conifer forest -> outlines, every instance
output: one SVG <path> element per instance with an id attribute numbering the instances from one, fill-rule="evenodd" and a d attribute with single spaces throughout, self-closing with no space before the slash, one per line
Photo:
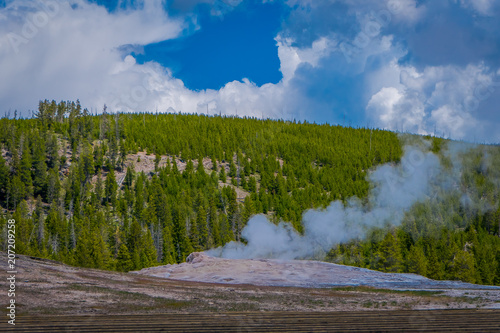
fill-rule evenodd
<path id="1" fill-rule="evenodd" d="M 406 140 L 424 141 L 445 167 L 452 163 L 444 152 L 452 142 L 444 139 L 396 133 L 379 129 L 355 128 L 293 121 L 184 114 L 132 113 L 109 114 L 105 109 L 98 115 L 91 114 L 78 102 L 44 100 L 30 119 L 1 118 L 0 123 L 0 245 L 4 252 L 7 246 L 7 221 L 13 217 L 17 223 L 16 248 L 17 253 L 57 260 L 71 265 L 120 271 L 138 270 L 146 267 L 184 262 L 190 253 L 222 246 L 231 241 L 243 241 L 241 231 L 252 216 L 263 213 L 273 222 L 287 221 L 299 233 L 303 232 L 303 213 L 311 209 L 324 209 L 335 199 L 345 203 L 353 196 L 365 201 L 373 187 L 367 176 L 377 165 L 401 163 Z M 500 285 L 500 146 L 471 144 L 460 155 L 462 168 L 458 187 L 442 193 L 439 197 L 417 202 L 406 212 L 400 225 L 374 228 L 363 239 L 354 239 L 334 246 L 321 260 L 390 272 L 416 273 L 431 278 Z"/>

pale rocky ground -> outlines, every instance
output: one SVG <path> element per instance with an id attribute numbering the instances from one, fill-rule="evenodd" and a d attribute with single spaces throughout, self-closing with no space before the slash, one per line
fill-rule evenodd
<path id="1" fill-rule="evenodd" d="M 403 291 L 365 287 L 315 288 L 256 285 L 255 278 L 245 280 L 253 284 L 236 284 L 235 280 L 216 283 L 185 281 L 134 273 L 122 273 L 74 267 L 49 260 L 20 255 L 16 260 L 16 302 L 19 315 L 61 315 L 98 314 L 146 314 L 175 312 L 180 313 L 205 312 L 258 311 L 363 311 L 381 310 L 497 308 L 500 303 L 499 290 L 478 287 L 462 289 L 447 289 L 443 288 L 444 292 Z M 197 273 L 202 276 L 201 261 L 193 260 L 197 262 L 177 265 L 184 268 L 189 265 L 197 268 L 190 272 L 191 279 L 196 280 Z M 255 261 L 254 271 L 262 264 L 267 267 L 276 268 L 271 262 L 269 267 L 266 261 Z M 0 304 L 8 302 L 6 293 L 0 293 Z M 0 252 L 0 261 L 7 263 L 7 258 L 5 252 Z M 220 278 L 231 276 L 228 271 L 220 272 Z M 268 271 L 270 275 L 279 277 L 279 273 Z M 289 267 L 288 271 L 293 271 L 293 267 Z"/>
<path id="2" fill-rule="evenodd" d="M 440 281 L 432 280 L 416 274 L 385 273 L 362 268 L 340 265 L 318 261 L 300 260 L 254 259 L 228 259 L 212 257 L 204 253 L 192 253 L 187 259 L 186 263 L 147 268 L 134 273 L 175 280 L 191 281 L 228 284 L 246 284 L 263 286 L 320 288 L 357 287 L 361 286 L 381 289 L 423 291 L 439 290 L 450 296 L 459 297 L 465 296 L 474 297 L 479 295 L 491 301 L 488 307 L 498 307 L 500 300 L 500 287 L 477 285 L 455 281 Z"/>

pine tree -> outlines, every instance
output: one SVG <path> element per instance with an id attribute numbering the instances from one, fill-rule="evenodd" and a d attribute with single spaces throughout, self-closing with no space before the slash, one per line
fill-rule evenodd
<path id="1" fill-rule="evenodd" d="M 165 264 L 175 264 L 176 262 L 176 255 L 175 246 L 171 231 L 168 227 L 165 227 L 163 231 L 163 254 L 162 263 Z"/>
<path id="2" fill-rule="evenodd" d="M 93 152 L 92 148 L 88 142 L 85 142 L 82 146 L 81 151 L 82 149 L 80 156 L 80 162 L 82 166 L 83 169 L 83 173 L 85 181 L 88 181 L 93 176 L 95 172 L 94 159 Z"/>
<path id="3" fill-rule="evenodd" d="M 6 199 L 7 193 L 7 188 L 9 173 L 9 169 L 2 154 L 0 154 L 0 203 L 4 203 Z"/>
<path id="4" fill-rule="evenodd" d="M 127 272 L 132 269 L 133 266 L 129 251 L 125 243 L 121 243 L 119 249 L 117 257 L 117 261 L 116 268 L 118 271 Z"/>
<path id="5" fill-rule="evenodd" d="M 391 232 L 388 232 L 383 240 L 380 244 L 377 253 L 378 260 L 377 264 L 377 268 L 385 272 L 400 272 L 401 270 L 402 259 L 398 242 Z"/>
<path id="6" fill-rule="evenodd" d="M 102 202 L 104 190 L 103 187 L 102 176 L 102 172 L 100 168 L 97 174 L 97 178 L 96 183 L 94 189 L 94 193 L 96 200 L 96 202 L 100 205 Z"/>
<path id="7" fill-rule="evenodd" d="M 47 199 L 47 166 L 45 160 L 46 159 L 44 150 L 42 146 L 43 142 L 35 145 L 35 151 L 33 165 L 34 169 L 33 173 L 33 177 L 34 195 L 36 196 L 40 195 L 42 198 Z"/>
<path id="8" fill-rule="evenodd" d="M 95 227 L 90 233 L 90 239 L 88 243 L 90 248 L 89 249 L 89 254 L 90 258 L 89 259 L 90 267 L 97 268 L 105 268 L 105 256 L 108 255 L 106 246 L 103 239 L 100 231 Z"/>
<path id="9" fill-rule="evenodd" d="M 223 166 L 222 166 L 220 171 L 219 174 L 219 178 L 222 183 L 226 183 L 227 181 L 227 179 L 225 171 L 225 167 Z"/>
<path id="10" fill-rule="evenodd" d="M 209 206 L 209 221 L 210 237 L 210 241 L 208 245 L 210 248 L 215 246 L 219 246 L 223 245 L 221 241 L 220 230 L 219 218 L 218 217 L 217 208 L 213 200 L 211 200 Z"/>
<path id="11" fill-rule="evenodd" d="M 200 236 L 199 231 L 198 220 L 197 218 L 192 220 L 190 225 L 189 232 L 189 239 L 194 251 L 199 251 L 203 248 L 202 247 L 200 243 Z"/>
<path id="12" fill-rule="evenodd" d="M 255 178 L 256 177 L 250 176 L 248 184 L 248 191 L 252 193 L 257 193 L 257 182 Z"/>
<path id="13" fill-rule="evenodd" d="M 19 253 L 34 254 L 31 247 L 31 243 L 35 240 L 34 233 L 35 232 L 32 219 L 29 218 L 29 210 L 27 202 L 24 200 L 22 200 L 17 207 L 13 215 L 13 219 L 15 219 L 16 223 L 16 251 Z"/>
<path id="14" fill-rule="evenodd" d="M 410 249 L 408 256 L 408 272 L 426 276 L 427 272 L 427 260 L 424 251 L 422 247 L 417 245 L 413 245 Z"/>
<path id="15" fill-rule="evenodd" d="M 221 214 L 219 217 L 220 229 L 221 239 L 221 243 L 224 244 L 234 240 L 234 234 L 232 231 L 228 218 L 226 214 Z"/>
<path id="16" fill-rule="evenodd" d="M 159 170 L 159 164 L 161 160 L 161 155 L 157 153 L 155 155 L 155 172 L 158 172 Z"/>
<path id="17" fill-rule="evenodd" d="M 121 140 L 119 149 L 120 151 L 120 156 L 119 160 L 120 170 L 122 170 L 123 171 L 125 164 L 127 154 L 128 150 L 124 140 Z"/>
<path id="18" fill-rule="evenodd" d="M 245 176 L 244 175 L 240 177 L 240 185 L 242 189 L 248 191 L 248 184 Z"/>
<path id="19" fill-rule="evenodd" d="M 200 248 L 204 250 L 208 250 L 209 237 L 208 232 L 207 218 L 206 207 L 204 206 L 200 206 L 198 212 L 196 219 L 197 219 L 197 224 L 196 222 L 199 232 L 199 240 Z"/>
<path id="20" fill-rule="evenodd" d="M 451 276 L 455 279 L 457 279 L 464 282 L 475 283 L 476 279 L 476 275 L 475 262 L 473 254 L 464 250 L 459 250 L 455 255 L 452 262 L 451 267 Z"/>
<path id="21" fill-rule="evenodd" d="M 212 155 L 211 160 L 212 166 L 212 170 L 216 172 L 218 171 L 217 161 L 214 155 L 213 157 Z"/>
<path id="22" fill-rule="evenodd" d="M 145 177 L 144 173 L 141 172 L 137 178 L 135 184 L 135 197 L 134 214 L 137 218 L 138 217 L 142 214 L 142 211 L 144 207 L 144 185 Z"/>
<path id="23" fill-rule="evenodd" d="M 93 151 L 94 159 L 93 157 L 94 162 L 94 166 L 96 170 L 96 171 L 100 171 L 104 166 L 104 159 L 102 150 L 100 145 L 96 145 Z"/>
<path id="24" fill-rule="evenodd" d="M 22 155 L 20 163 L 19 172 L 20 179 L 24 186 L 24 192 L 25 196 L 30 196 L 33 192 L 33 188 L 31 172 L 32 164 L 31 154 L 28 145 L 25 145 Z"/>
<path id="25" fill-rule="evenodd" d="M 242 215 L 243 220 L 245 224 L 255 213 L 255 210 L 253 201 L 251 197 L 252 196 L 247 196 L 244 201 L 244 207 Z"/>
<path id="26" fill-rule="evenodd" d="M 48 172 L 47 183 L 47 191 L 46 196 L 47 202 L 51 202 L 55 200 L 58 200 L 60 195 L 61 186 L 58 173 L 56 169 L 52 169 Z"/>
<path id="27" fill-rule="evenodd" d="M 127 246 L 131 254 L 132 265 L 132 269 L 141 269 L 141 257 L 140 259 L 142 231 L 141 227 L 137 220 L 135 217 L 132 221 L 127 239 Z"/>
<path id="28" fill-rule="evenodd" d="M 490 285 L 494 285 L 495 277 L 499 263 L 496 258 L 498 250 L 498 247 L 495 247 L 495 241 L 489 239 L 488 235 L 481 232 L 476 243 L 474 243 L 474 257 L 476 262 L 477 270 L 479 274 L 480 279 L 479 283 Z M 496 244 L 500 243 L 497 240 Z"/>
<path id="29" fill-rule="evenodd" d="M 105 194 L 106 202 L 110 203 L 113 206 L 117 205 L 116 204 L 116 193 L 118 186 L 116 182 L 116 178 L 115 176 L 114 169 L 111 168 L 106 177 L 105 186 Z"/>
<path id="30" fill-rule="evenodd" d="M 232 159 L 230 161 L 229 172 L 228 176 L 232 178 L 235 178 L 237 175 L 237 169 L 235 164 Z"/>
<path id="31" fill-rule="evenodd" d="M 183 207 L 176 207 L 173 211 L 173 232 L 174 242 L 176 245 L 176 259 L 178 263 L 185 261 L 185 259 L 193 250 L 192 246 L 187 235 L 186 226 L 186 221 L 187 219 Z"/>
<path id="32" fill-rule="evenodd" d="M 440 280 L 444 279 L 445 274 L 444 269 L 444 263 L 439 259 L 437 255 L 436 250 L 433 246 L 429 246 L 428 250 L 427 259 L 428 257 L 427 274 L 426 276 L 433 279 Z"/>
<path id="33" fill-rule="evenodd" d="M 133 183 L 135 170 L 133 162 L 127 169 L 126 175 L 123 183 L 126 188 L 131 189 Z"/>
<path id="34" fill-rule="evenodd" d="M 77 237 L 76 243 L 76 247 L 74 251 L 76 264 L 83 267 L 94 267 L 94 262 L 90 256 L 91 250 L 91 245 L 90 234 L 88 228 L 82 228 L 79 233 Z"/>
<path id="35" fill-rule="evenodd" d="M 158 262 L 157 261 L 157 254 L 150 230 L 148 228 L 144 233 L 143 231 L 141 242 L 143 247 L 141 252 L 141 268 L 148 267 L 156 266 Z"/>
<path id="36" fill-rule="evenodd" d="M 54 134 L 48 136 L 48 141 L 46 145 L 47 165 L 48 168 L 58 170 L 60 165 L 60 159 L 58 149 L 59 151 L 59 147 L 56 135 Z"/>

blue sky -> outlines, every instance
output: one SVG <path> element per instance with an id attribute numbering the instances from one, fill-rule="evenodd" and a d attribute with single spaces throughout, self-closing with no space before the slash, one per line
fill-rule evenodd
<path id="1" fill-rule="evenodd" d="M 202 28 L 177 39 L 165 41 L 145 46 L 142 54 L 135 55 L 138 62 L 155 61 L 164 66 L 172 69 L 174 75 L 183 81 L 187 88 L 196 90 L 211 89 L 220 89 L 228 82 L 246 78 L 260 86 L 266 83 L 278 83 L 282 78 L 276 43 L 274 38 L 279 31 L 285 7 L 281 4 L 275 3 L 264 4 L 257 2 L 250 2 L 232 10 L 222 17 L 210 15 L 211 5 L 198 6 L 198 23 Z"/>
<path id="2" fill-rule="evenodd" d="M 105 103 L 111 111 L 146 111 L 203 113 L 305 120 L 355 126 L 366 126 L 480 142 L 500 143 L 500 2 L 492 0 L 286 0 L 124 0 L 48 0 L 42 1 L 0 0 L 0 112 L 18 109 L 24 115 L 36 108 L 39 99 L 80 99 L 83 105 L 98 113 Z"/>

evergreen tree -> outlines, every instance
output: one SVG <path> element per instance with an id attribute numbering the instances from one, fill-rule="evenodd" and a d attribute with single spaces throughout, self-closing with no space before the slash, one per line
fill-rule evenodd
<path id="1" fill-rule="evenodd" d="M 235 164 L 233 160 L 231 158 L 230 162 L 229 171 L 229 177 L 234 178 L 237 176 L 237 169 Z"/>
<path id="2" fill-rule="evenodd" d="M 76 247 L 74 251 L 75 259 L 77 265 L 84 267 L 95 267 L 94 261 L 92 257 L 90 256 L 91 252 L 91 245 L 90 234 L 88 228 L 82 228 L 79 233 L 76 240 Z"/>
<path id="3" fill-rule="evenodd" d="M 9 169 L 7 165 L 6 164 L 4 157 L 0 154 L 0 203 L 4 203 L 6 199 L 7 193 L 7 187 L 9 175 Z"/>
<path id="4" fill-rule="evenodd" d="M 127 189 L 131 189 L 132 187 L 133 182 L 134 178 L 135 169 L 133 164 L 131 164 L 127 169 L 126 175 L 123 183 L 124 185 Z"/>
<path id="5" fill-rule="evenodd" d="M 189 241 L 189 239 L 187 236 L 186 226 L 187 218 L 184 211 L 183 207 L 176 207 L 173 211 L 173 234 L 174 242 L 176 245 L 176 260 L 178 263 L 183 262 L 188 255 L 193 252 L 193 248 Z"/>
<path id="6" fill-rule="evenodd" d="M 51 202 L 59 199 L 60 195 L 61 186 L 58 173 L 56 169 L 52 169 L 48 172 L 47 183 L 47 189 L 46 196 L 47 202 Z"/>
<path id="7" fill-rule="evenodd" d="M 117 261 L 116 268 L 118 271 L 127 272 L 132 269 L 133 266 L 129 251 L 125 243 L 121 243 L 119 249 L 117 257 Z"/>
<path id="8" fill-rule="evenodd" d="M 401 270 L 402 258 L 400 253 L 398 241 L 391 232 L 388 232 L 383 240 L 379 246 L 377 253 L 377 268 L 385 272 L 400 272 Z"/>
<path id="9" fill-rule="evenodd" d="M 28 145 L 25 145 L 22 155 L 20 163 L 19 172 L 20 179 L 24 186 L 24 192 L 25 196 L 30 196 L 33 192 L 33 187 L 31 173 L 32 163 L 31 154 Z"/>
<path id="10" fill-rule="evenodd" d="M 463 250 L 459 250 L 455 255 L 452 262 L 451 267 L 451 274 L 453 278 L 465 282 L 475 283 L 476 279 L 475 261 L 472 253 Z"/>
<path id="11" fill-rule="evenodd" d="M 444 154 L 449 141 L 427 137 L 400 136 L 387 131 L 347 128 L 335 126 L 250 119 L 164 114 L 124 114 L 92 116 L 77 102 L 40 101 L 38 119 L 0 119 L 0 204 L 2 209 L 15 210 L 14 214 L 20 219 L 16 247 L 22 253 L 56 259 L 72 264 L 113 269 L 138 269 L 152 262 L 146 249 L 155 249 L 156 259 L 165 263 L 182 262 L 194 248 L 203 249 L 238 240 L 247 220 L 255 213 L 265 213 L 274 221 L 289 221 L 298 232 L 303 232 L 302 215 L 306 209 L 325 208 L 333 199 L 346 201 L 355 196 L 365 203 L 372 188 L 366 173 L 382 162 L 400 163 L 404 143 L 420 142 L 438 155 L 444 169 L 451 171 L 455 163 Z M 377 237 L 341 244 L 332 251 L 329 258 L 338 262 L 388 271 L 411 271 L 438 279 L 458 279 L 500 285 L 500 209 L 498 205 L 500 149 L 496 146 L 479 146 L 462 153 L 458 158 L 462 168 L 458 186 L 439 192 L 435 199 L 418 203 L 405 213 L 401 226 L 390 230 L 374 228 Z M 117 187 L 115 170 L 123 171 L 128 152 L 153 152 L 156 156 L 154 173 L 144 164 L 145 171 L 134 175 L 133 166 L 128 167 L 122 188 Z M 239 185 L 250 193 L 242 204 L 233 187 Z M 208 177 L 203 166 L 203 157 L 212 159 L 212 174 Z M 221 187 L 218 181 L 227 182 L 225 168 L 228 163 L 232 186 Z M 118 257 L 122 243 L 127 248 L 122 254 L 125 265 L 120 267 Z M 165 167 L 160 169 L 161 154 L 170 156 Z M 187 164 L 184 172 L 178 169 L 177 159 Z M 27 202 L 36 202 L 36 209 L 31 214 Z M 199 160 L 195 171 L 192 158 Z M 464 202 L 464 190 L 470 199 Z M 97 182 L 91 181 L 98 172 Z M 489 211 L 483 207 L 496 207 Z"/>
<path id="12" fill-rule="evenodd" d="M 114 207 L 116 203 L 116 193 L 118 186 L 116 182 L 116 179 L 115 174 L 113 169 L 111 168 L 106 177 L 105 186 L 105 194 L 106 202 L 110 203 Z"/>
<path id="13" fill-rule="evenodd" d="M 174 264 L 177 262 L 176 259 L 176 253 L 174 241 L 171 231 L 168 227 L 165 227 L 163 231 L 163 254 L 162 263 L 165 264 Z"/>
<path id="14" fill-rule="evenodd" d="M 221 241 L 224 244 L 234 240 L 234 234 L 231 229 L 228 218 L 226 214 L 221 214 L 219 218 L 220 225 Z"/>
<path id="15" fill-rule="evenodd" d="M 16 223 L 16 251 L 19 253 L 23 253 L 30 254 L 34 255 L 36 253 L 32 247 L 32 241 L 34 241 L 34 237 L 32 236 L 34 232 L 34 227 L 32 219 L 29 218 L 29 210 L 27 202 L 24 200 L 22 200 L 17 207 L 13 215 L 13 219 L 15 219 Z"/>
<path id="16" fill-rule="evenodd" d="M 141 256 L 141 268 L 155 266 L 157 265 L 157 254 L 156 250 L 151 233 L 149 229 L 148 229 L 144 232 L 143 233 L 141 242 L 143 245 Z"/>
<path id="17" fill-rule="evenodd" d="M 46 146 L 47 168 L 52 169 L 58 170 L 60 165 L 60 158 L 58 150 L 59 150 L 59 147 L 56 135 L 54 134 L 52 135 L 48 135 L 48 140 Z"/>
<path id="18" fill-rule="evenodd" d="M 87 181 L 94 175 L 95 171 L 93 152 L 92 148 L 88 142 L 84 142 L 82 149 L 81 147 L 80 161 L 83 171 L 83 173 L 85 181 Z"/>
<path id="19" fill-rule="evenodd" d="M 500 241 L 492 240 L 486 234 L 481 232 L 477 240 L 474 244 L 474 257 L 479 275 L 480 283 L 489 285 L 493 285 L 495 282 L 495 277 L 499 264 L 497 260 L 497 252 L 500 252 L 499 248 Z"/>
<path id="20" fill-rule="evenodd" d="M 410 251 L 408 257 L 408 272 L 425 276 L 427 273 L 427 260 L 424 251 L 422 247 L 417 245 L 413 245 L 415 246 L 411 246 Z"/>
<path id="21" fill-rule="evenodd" d="M 249 179 L 248 186 L 248 191 L 252 193 L 256 193 L 257 191 L 257 182 L 255 178 L 256 177 L 251 176 Z M 292 190 L 291 188 L 290 190 Z"/>
<path id="22" fill-rule="evenodd" d="M 43 148 L 43 141 L 35 146 L 35 151 L 33 165 L 34 168 L 33 173 L 33 177 L 34 195 L 36 196 L 40 195 L 45 199 L 47 199 L 47 166 L 45 161 L 46 159 L 45 155 L 45 151 Z"/>
<path id="23" fill-rule="evenodd" d="M 200 243 L 200 236 L 199 232 L 198 219 L 193 219 L 191 222 L 189 230 L 189 239 L 194 251 L 199 251 L 203 248 L 202 247 Z"/>
<path id="24" fill-rule="evenodd" d="M 248 191 L 248 184 L 246 180 L 246 177 L 244 176 L 243 175 L 240 179 L 240 184 L 241 188 L 247 191 Z"/>
<path id="25" fill-rule="evenodd" d="M 219 174 L 219 178 L 222 183 L 226 183 L 227 181 L 227 179 L 225 171 L 225 167 L 223 166 L 222 166 L 220 171 Z"/>
<path id="26" fill-rule="evenodd" d="M 155 172 L 158 172 L 159 170 L 159 164 L 161 160 L 161 155 L 157 153 L 155 155 Z"/>
<path id="27" fill-rule="evenodd" d="M 220 231 L 220 227 L 218 215 L 217 208 L 214 201 L 212 200 L 211 199 L 209 206 L 209 221 L 210 237 L 210 241 L 208 245 L 211 248 L 215 246 L 219 246 L 223 245 L 221 239 Z"/>
<path id="28" fill-rule="evenodd" d="M 19 202 L 25 198 L 26 194 L 25 184 L 19 175 L 17 175 L 12 178 L 12 180 L 8 182 L 7 193 L 7 206 L 15 210 Z"/>
<path id="29" fill-rule="evenodd" d="M 196 218 L 197 220 L 197 224 L 196 222 L 199 232 L 199 242 L 201 249 L 206 250 L 208 250 L 209 238 L 208 232 L 207 217 L 206 208 L 204 205 L 199 207 L 198 213 Z"/>
<path id="30" fill-rule="evenodd" d="M 444 268 L 444 264 L 438 257 L 435 249 L 433 246 L 429 246 L 428 254 L 427 257 L 428 257 L 427 274 L 428 277 L 434 279 L 439 280 L 443 279 L 445 275 Z"/>

